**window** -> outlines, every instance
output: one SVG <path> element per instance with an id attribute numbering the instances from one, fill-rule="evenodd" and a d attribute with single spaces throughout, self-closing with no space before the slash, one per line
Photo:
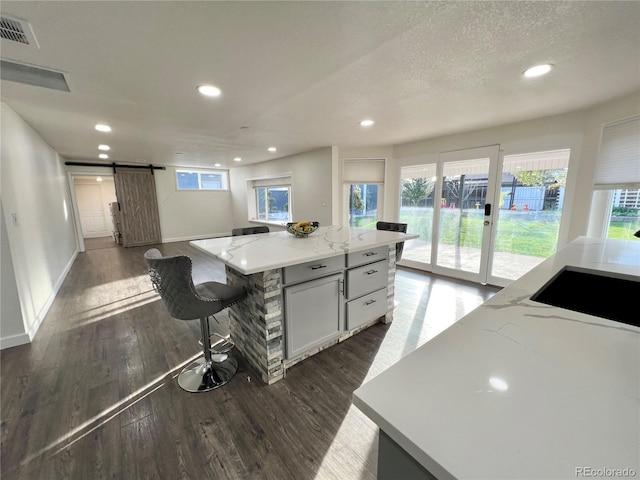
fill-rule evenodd
<path id="1" fill-rule="evenodd" d="M 594 183 L 594 188 L 588 234 L 594 236 L 618 239 L 634 239 L 634 233 L 640 230 L 640 116 L 636 115 L 604 126 L 603 130 Z"/>
<path id="2" fill-rule="evenodd" d="M 592 207 L 588 235 L 604 238 L 630 240 L 635 239 L 634 234 L 640 230 L 640 188 L 634 189 L 596 189 L 593 194 Z"/>
<path id="3" fill-rule="evenodd" d="M 370 229 L 376 229 L 376 223 L 378 219 L 379 203 L 381 189 L 378 184 L 347 184 L 349 199 L 349 206 L 348 215 L 350 227 Z"/>
<path id="4" fill-rule="evenodd" d="M 385 165 L 384 159 L 344 159 L 343 174 L 345 206 L 345 223 L 351 227 L 370 229 L 376 229 L 376 221 L 382 218 L 383 192 Z"/>
<path id="5" fill-rule="evenodd" d="M 291 176 L 287 175 L 278 177 L 255 179 L 247 181 L 248 206 L 249 220 L 254 221 L 283 224 L 292 221 L 291 197 Z"/>
<path id="6" fill-rule="evenodd" d="M 178 190 L 228 190 L 227 171 L 208 171 L 186 170 L 176 170 L 176 181 Z"/>
<path id="7" fill-rule="evenodd" d="M 289 208 L 290 186 L 271 186 L 269 187 L 256 187 L 255 191 L 257 219 L 260 220 L 275 222 L 286 222 L 290 221 Z"/>

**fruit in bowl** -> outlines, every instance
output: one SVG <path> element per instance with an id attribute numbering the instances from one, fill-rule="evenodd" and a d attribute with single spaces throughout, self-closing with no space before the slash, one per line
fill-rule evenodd
<path id="1" fill-rule="evenodd" d="M 315 231 L 319 226 L 319 222 L 315 221 L 302 221 L 298 222 L 286 223 L 286 228 L 288 232 L 296 237 L 302 238 L 306 237 Z"/>

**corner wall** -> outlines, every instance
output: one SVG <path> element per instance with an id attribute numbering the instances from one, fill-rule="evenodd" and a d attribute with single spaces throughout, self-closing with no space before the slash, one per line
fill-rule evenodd
<path id="1" fill-rule="evenodd" d="M 166 170 L 156 170 L 154 173 L 162 239 L 163 243 L 170 242 L 192 240 L 230 235 L 232 227 L 231 200 L 231 191 L 178 191 L 176 184 L 176 169 L 182 168 L 166 166 Z M 202 170 L 195 167 L 181 167 L 196 170 Z"/>
<path id="2" fill-rule="evenodd" d="M 294 221 L 305 220 L 319 221 L 322 226 L 332 225 L 332 177 L 333 173 L 332 154 L 332 148 L 328 147 L 312 151 L 230 170 L 230 189 L 232 197 L 233 221 L 233 227 L 242 227 L 251 225 L 248 215 L 247 196 L 247 180 L 258 178 L 262 176 L 290 175 L 292 179 L 292 194 Z M 271 230 L 279 230 L 276 225 Z"/>

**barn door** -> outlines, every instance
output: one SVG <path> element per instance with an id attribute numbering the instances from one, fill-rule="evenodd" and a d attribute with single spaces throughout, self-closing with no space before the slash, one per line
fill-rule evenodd
<path id="1" fill-rule="evenodd" d="M 138 169 L 117 168 L 114 176 L 117 200 L 120 206 L 122 234 L 122 242 L 124 247 L 138 246 L 161 243 L 161 236 L 154 177 L 152 170 Z"/>

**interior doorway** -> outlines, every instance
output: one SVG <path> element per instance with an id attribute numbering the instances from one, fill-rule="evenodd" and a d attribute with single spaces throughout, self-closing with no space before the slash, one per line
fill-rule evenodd
<path id="1" fill-rule="evenodd" d="M 113 233 L 112 219 L 109 204 L 117 201 L 113 176 L 109 175 L 73 175 L 71 176 L 78 222 L 78 239 L 83 242 L 80 250 L 115 247 L 117 243 Z"/>

